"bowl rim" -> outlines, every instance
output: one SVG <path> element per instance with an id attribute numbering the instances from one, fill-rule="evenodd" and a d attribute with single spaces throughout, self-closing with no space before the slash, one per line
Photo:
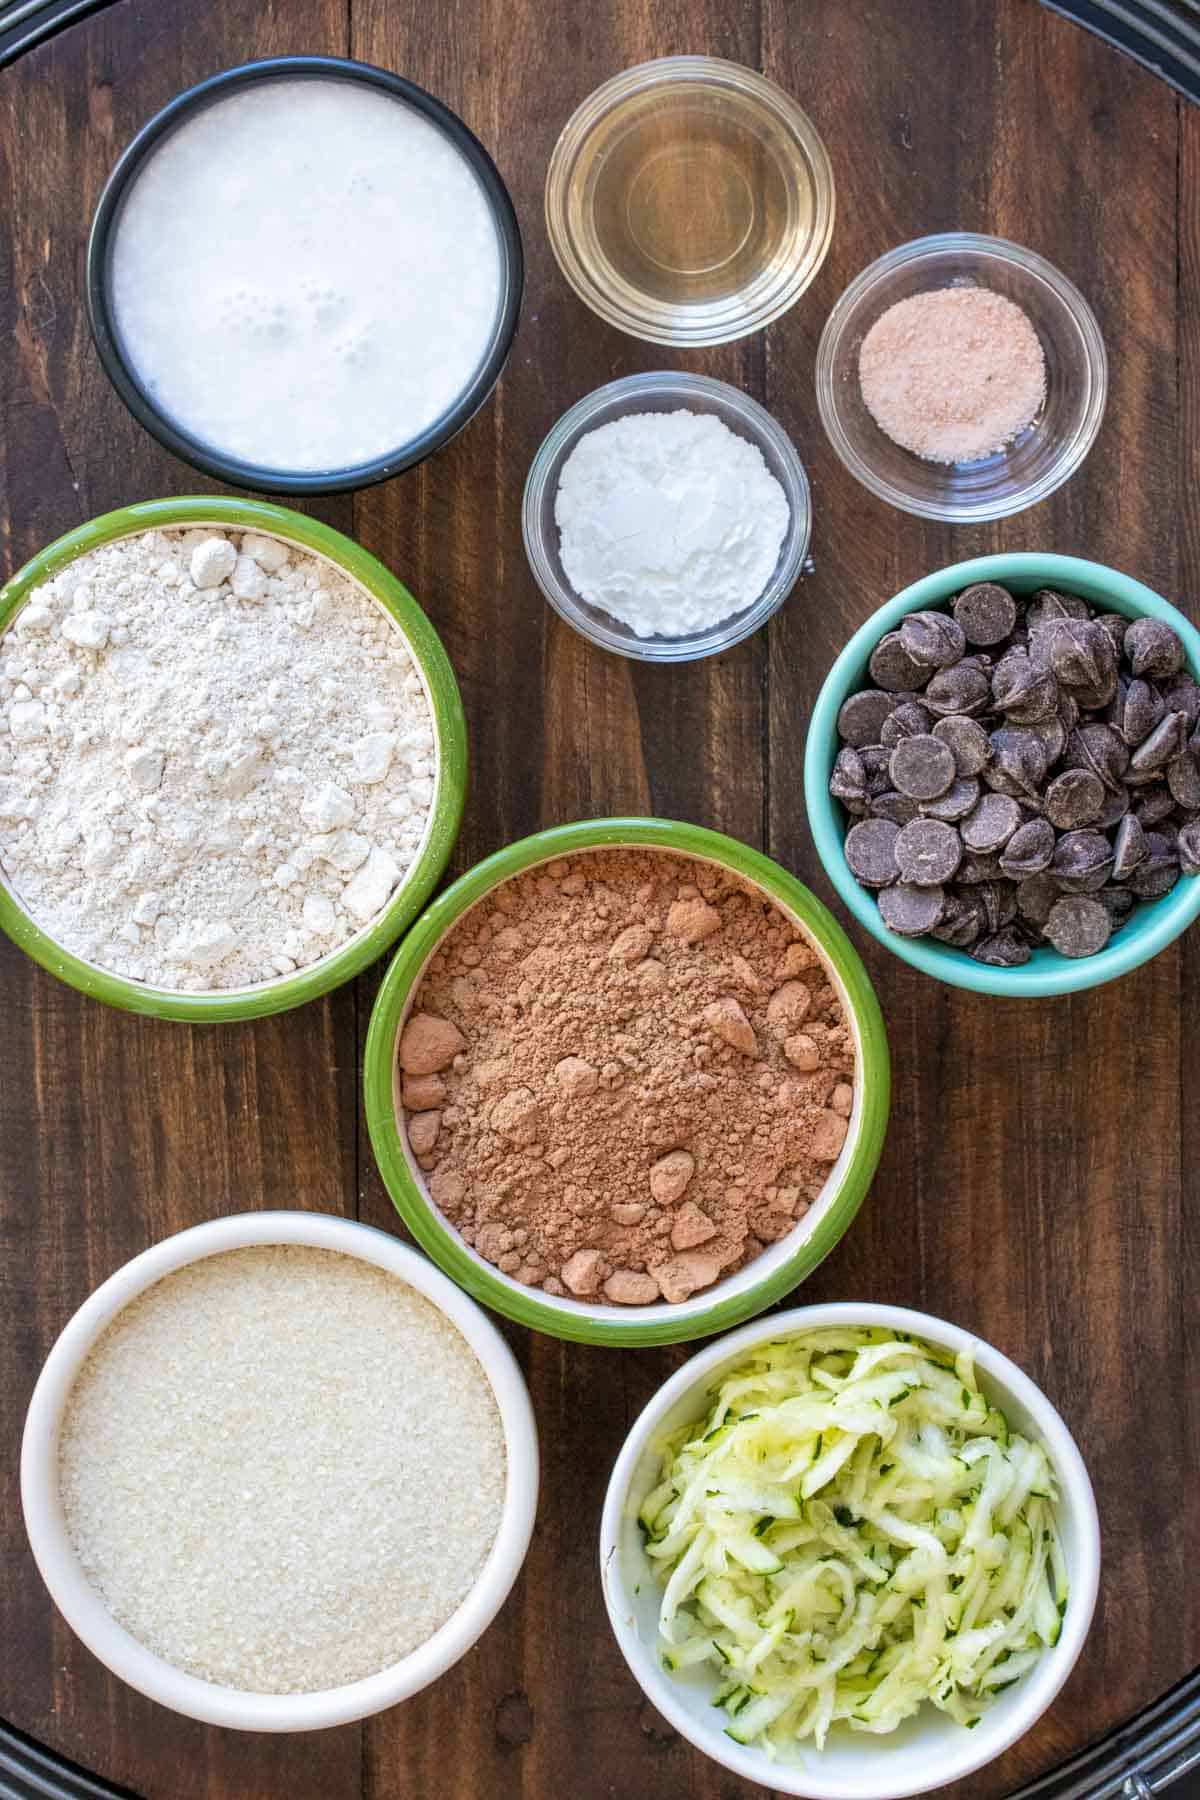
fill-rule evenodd
<path id="1" fill-rule="evenodd" d="M 1016 1363 L 973 1331 L 918 1309 L 864 1301 L 840 1301 L 798 1307 L 749 1325 L 696 1353 L 657 1390 L 634 1422 L 619 1451 L 606 1491 L 599 1533 L 600 1576 L 610 1625 L 631 1672 L 653 1704 L 688 1741 L 714 1760 L 746 1778 L 810 1800 L 856 1800 L 879 1787 L 852 1789 L 822 1781 L 818 1752 L 801 1771 L 767 1759 L 760 1751 L 737 1745 L 718 1728 L 704 1735 L 678 1697 L 679 1693 L 637 1634 L 622 1581 L 619 1548 L 626 1495 L 648 1440 L 665 1414 L 718 1366 L 767 1339 L 835 1325 L 883 1326 L 959 1350 L 973 1347 L 978 1370 L 1016 1400 L 1036 1422 L 1074 1514 L 1079 1533 L 1078 1568 L 1071 1569 L 1071 1597 L 1060 1638 L 1038 1665 L 1050 1677 L 1029 1692 L 1030 1705 L 1016 1711 L 1016 1722 L 988 1737 L 986 1712 L 979 1733 L 963 1733 L 965 1756 L 947 1769 L 940 1763 L 934 1776 L 927 1771 L 917 1784 L 886 1789 L 897 1800 L 964 1778 L 998 1756 L 1042 1716 L 1065 1683 L 1082 1651 L 1098 1597 L 1101 1545 L 1099 1518 L 1090 1476 L 1069 1428 L 1050 1399 Z M 886 1779 L 882 1762 L 875 1781 Z M 886 1757 L 886 1743 L 876 1753 Z"/>
<path id="2" fill-rule="evenodd" d="M 731 59 L 698 54 L 660 56 L 631 66 L 606 79 L 583 98 L 562 127 L 548 161 L 544 186 L 543 213 L 547 235 L 558 269 L 579 299 L 609 325 L 638 340 L 675 348 L 700 348 L 731 342 L 760 331 L 787 312 L 812 285 L 828 254 L 836 216 L 836 182 L 828 150 L 810 115 L 786 89 L 763 73 Z M 772 303 L 723 327 L 672 327 L 657 322 L 653 310 L 643 314 L 609 301 L 604 287 L 592 277 L 578 255 L 567 204 L 569 172 L 594 129 L 614 101 L 677 80 L 707 81 L 716 89 L 735 87 L 754 96 L 801 147 L 809 176 L 813 216 L 802 280 L 786 286 Z"/>
<path id="3" fill-rule="evenodd" d="M 633 661 L 654 664 L 690 662 L 723 652 L 756 632 L 784 605 L 802 575 L 812 536 L 812 495 L 806 469 L 789 434 L 759 400 L 725 382 L 688 371 L 648 371 L 623 376 L 587 393 L 563 412 L 541 442 L 529 468 L 521 503 L 522 537 L 531 572 L 545 599 L 559 616 L 590 643 Z M 583 610 L 585 603 L 560 579 L 543 542 L 539 516 L 558 458 L 583 436 L 601 411 L 628 398 L 682 402 L 685 411 L 689 400 L 701 406 L 722 401 L 753 435 L 745 440 L 760 448 L 759 439 L 766 441 L 788 471 L 799 505 L 788 492 L 789 522 L 776 567 L 759 597 L 749 606 L 704 631 L 678 638 L 624 636 Z"/>
<path id="4" fill-rule="evenodd" d="M 1048 497 L 1077 471 L 1095 443 L 1106 409 L 1109 379 L 1106 346 L 1093 309 L 1078 287 L 1043 255 L 1011 240 L 978 232 L 950 231 L 907 241 L 884 253 L 853 278 L 834 304 L 820 336 L 814 368 L 814 382 L 819 415 L 828 440 L 844 467 L 877 498 L 915 516 L 957 524 L 986 522 L 1016 514 Z M 1055 462 L 1043 476 L 1008 495 L 990 500 L 971 501 L 924 499 L 901 493 L 858 452 L 844 429 L 834 396 L 833 364 L 854 306 L 896 270 L 914 262 L 931 261 L 957 252 L 992 256 L 1037 277 L 1051 290 L 1071 318 L 1083 344 L 1090 375 L 1090 392 L 1084 414 L 1072 438 L 1062 444 Z"/>
<path id="5" fill-rule="evenodd" d="M 268 1210 L 214 1218 L 156 1242 L 110 1275 L 71 1316 L 47 1355 L 29 1403 L 21 1448 L 21 1499 L 30 1546 L 51 1598 L 72 1630 L 105 1666 L 136 1690 L 186 1716 L 233 1729 L 275 1732 L 321 1729 L 366 1717 L 410 1696 L 440 1676 L 474 1644 L 503 1604 L 523 1564 L 534 1524 L 538 1487 L 538 1442 L 533 1410 L 523 1376 L 507 1344 L 487 1314 L 418 1252 L 383 1230 L 351 1218 L 294 1210 Z M 65 1403 L 85 1357 L 111 1320 L 147 1287 L 183 1266 L 235 1249 L 271 1244 L 295 1244 L 335 1251 L 382 1268 L 420 1292 L 461 1332 L 480 1362 L 500 1414 L 506 1450 L 506 1490 L 499 1528 L 478 1579 L 452 1615 L 432 1636 L 395 1664 L 350 1684 L 306 1694 L 255 1694 L 229 1688 L 188 1674 L 146 1648 L 116 1621 L 83 1573 L 68 1537 L 58 1493 L 58 1436 Z"/>
<path id="6" fill-rule="evenodd" d="M 1032 998 L 1076 992 L 1102 985 L 1143 965 L 1176 938 L 1200 913 L 1200 879 L 1183 878 L 1166 897 L 1144 904 L 1153 921 L 1128 940 L 1119 931 L 1105 949 L 1090 957 L 1008 969 L 974 963 L 966 954 L 930 940 L 904 938 L 886 930 L 871 894 L 859 886 L 844 860 L 843 835 L 826 788 L 836 746 L 836 718 L 842 702 L 861 680 L 871 649 L 909 612 L 944 603 L 954 592 L 974 582 L 989 580 L 1078 591 L 1078 583 L 1102 594 L 1106 610 L 1162 619 L 1181 635 L 1191 673 L 1200 679 L 1200 633 L 1174 606 L 1138 580 L 1102 564 L 1072 556 L 1038 552 L 1006 552 L 950 564 L 913 582 L 878 609 L 858 628 L 833 663 L 814 704 L 805 747 L 804 792 L 810 830 L 825 873 L 851 914 L 879 943 L 913 967 L 948 984 L 980 993 Z"/>
<path id="7" fill-rule="evenodd" d="M 344 945 L 293 976 L 277 977 L 247 988 L 190 992 L 141 984 L 72 954 L 37 924 L 0 871 L 0 928 L 38 964 L 80 992 L 124 1011 L 171 1020 L 210 1022 L 258 1018 L 297 1007 L 343 984 L 383 953 L 417 914 L 440 878 L 457 838 L 465 803 L 468 763 L 466 722 L 456 678 L 438 633 L 412 594 L 379 560 L 348 537 L 317 520 L 271 503 L 242 497 L 203 495 L 143 501 L 100 515 L 53 540 L 0 587 L 0 636 L 5 632 L 38 586 L 85 553 L 130 534 L 208 524 L 277 536 L 328 559 L 385 608 L 400 629 L 421 672 L 433 716 L 438 752 L 437 782 L 421 852 L 384 911 Z"/>
<path id="8" fill-rule="evenodd" d="M 263 58 L 225 69 L 185 89 L 152 115 L 125 148 L 108 177 L 95 210 L 86 248 L 84 285 L 87 314 L 96 351 L 112 385 L 138 423 L 164 447 L 195 468 L 237 487 L 291 495 L 347 492 L 382 482 L 424 460 L 454 438 L 488 399 L 504 368 L 518 324 L 524 280 L 523 245 L 513 201 L 491 155 L 460 117 L 434 95 L 400 74 L 352 59 L 320 54 Z M 272 468 L 222 452 L 186 431 L 159 408 L 124 353 L 111 302 L 110 277 L 115 231 L 124 197 L 159 141 L 192 116 L 240 89 L 279 79 L 341 79 L 371 87 L 411 106 L 447 137 L 466 161 L 481 186 L 496 233 L 501 265 L 501 300 L 486 355 L 456 403 L 414 439 L 366 462 L 333 470 L 293 471 Z"/>
<path id="9" fill-rule="evenodd" d="M 889 1109 L 890 1063 L 883 1017 L 864 965 L 835 919 L 792 875 L 758 851 L 707 828 L 660 819 L 616 817 L 557 826 L 516 841 L 478 863 L 440 895 L 406 937 L 387 971 L 371 1014 L 364 1053 L 364 1104 L 371 1145 L 383 1182 L 404 1224 L 434 1261 L 469 1293 L 510 1319 L 556 1338 L 614 1347 L 673 1344 L 711 1335 L 757 1314 L 797 1286 L 834 1247 L 852 1221 L 870 1185 L 881 1154 Z M 860 1044 L 861 1117 L 855 1144 L 830 1201 L 811 1233 L 773 1270 L 732 1297 L 720 1298 L 720 1287 L 677 1305 L 634 1310 L 579 1302 L 556 1305 L 473 1256 L 435 1212 L 411 1173 L 397 1116 L 394 1094 L 395 1047 L 411 996 L 437 943 L 472 906 L 505 880 L 537 865 L 589 849 L 621 847 L 656 849 L 708 859 L 753 882 L 799 921 L 836 973 L 855 1016 Z"/>

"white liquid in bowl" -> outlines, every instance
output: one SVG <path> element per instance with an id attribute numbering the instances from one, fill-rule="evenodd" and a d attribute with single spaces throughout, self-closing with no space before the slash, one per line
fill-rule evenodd
<path id="1" fill-rule="evenodd" d="M 274 78 L 215 102 L 167 136 L 132 183 L 117 221 L 111 267 L 114 318 L 126 360 L 157 406 L 183 431 L 218 452 L 274 470 L 302 472 L 346 469 L 405 447 L 443 416 L 468 387 L 490 349 L 501 298 L 501 246 L 485 194 L 472 168 L 450 139 L 413 107 L 355 81 Z"/>

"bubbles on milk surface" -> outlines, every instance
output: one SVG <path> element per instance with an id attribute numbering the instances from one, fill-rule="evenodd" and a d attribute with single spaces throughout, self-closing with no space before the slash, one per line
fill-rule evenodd
<path id="1" fill-rule="evenodd" d="M 215 449 L 265 467 L 309 471 L 353 466 L 398 449 L 431 427 L 468 387 L 489 349 L 501 298 L 501 249 L 484 193 L 468 163 L 438 129 L 407 104 L 342 80 L 272 80 L 228 97 L 186 122 L 155 152 L 129 190 L 113 240 L 114 315 L 126 357 L 148 390 L 183 430 Z"/>

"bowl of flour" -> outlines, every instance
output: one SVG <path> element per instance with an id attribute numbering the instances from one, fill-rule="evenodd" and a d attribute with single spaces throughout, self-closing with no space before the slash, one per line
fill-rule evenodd
<path id="1" fill-rule="evenodd" d="M 186 1020 L 249 1018 L 294 1007 L 346 981 L 386 949 L 415 917 L 444 869 L 461 820 L 466 768 L 465 726 L 455 678 L 436 633 L 407 589 L 355 543 L 318 522 L 266 503 L 207 497 L 152 501 L 103 516 L 55 541 L 0 590 L 0 927 L 47 970 L 92 996 L 130 1011 Z"/>
<path id="2" fill-rule="evenodd" d="M 523 500 L 523 537 L 531 569 L 546 599 L 567 623 L 597 646 L 640 661 L 680 663 L 721 652 L 759 629 L 785 601 L 803 569 L 811 532 L 811 495 L 804 467 L 789 437 L 762 405 L 725 383 L 689 373 L 663 372 L 627 376 L 588 395 L 565 413 L 545 439 L 530 469 Z"/>

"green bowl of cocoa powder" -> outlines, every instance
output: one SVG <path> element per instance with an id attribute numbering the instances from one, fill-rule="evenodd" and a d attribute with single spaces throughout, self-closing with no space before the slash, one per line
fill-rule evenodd
<path id="1" fill-rule="evenodd" d="M 744 844 L 696 825 L 619 817 L 554 827 L 504 848 L 462 876 L 424 912 L 395 954 L 373 1010 L 365 1051 L 365 1111 L 377 1164 L 402 1221 L 439 1266 L 477 1298 L 513 1320 L 560 1338 L 618 1346 L 695 1340 L 747 1320 L 787 1294 L 831 1251 L 856 1214 L 880 1158 L 889 1105 L 890 1063 L 880 1008 L 861 960 L 828 910 L 784 868 Z"/>

